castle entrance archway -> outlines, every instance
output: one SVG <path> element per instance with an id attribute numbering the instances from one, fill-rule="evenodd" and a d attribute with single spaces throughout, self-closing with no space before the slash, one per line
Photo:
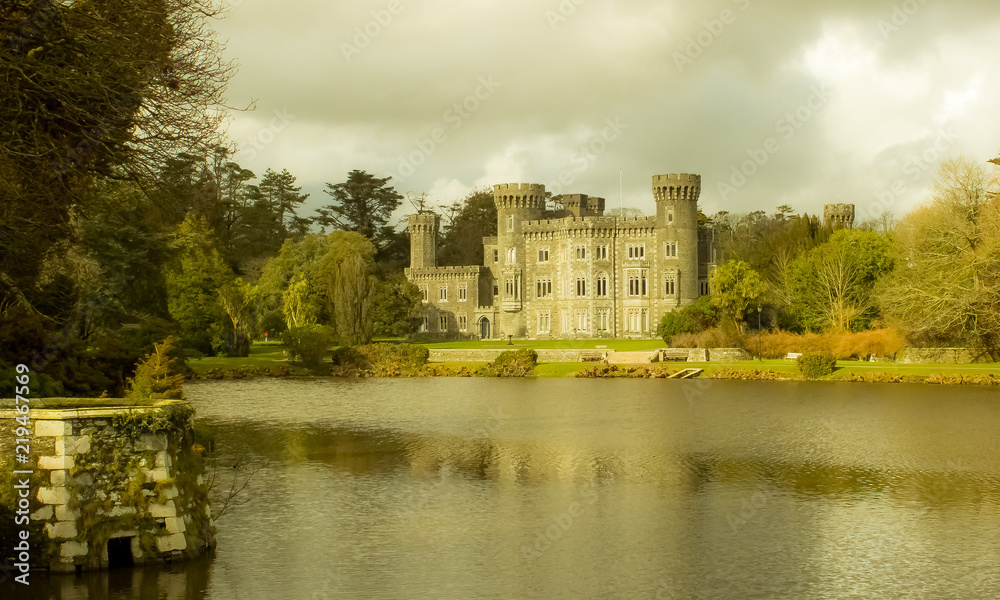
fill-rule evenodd
<path id="1" fill-rule="evenodd" d="M 491 325 L 489 319 L 486 317 L 482 317 L 479 322 L 479 328 L 481 339 L 490 339 L 491 335 Z"/>

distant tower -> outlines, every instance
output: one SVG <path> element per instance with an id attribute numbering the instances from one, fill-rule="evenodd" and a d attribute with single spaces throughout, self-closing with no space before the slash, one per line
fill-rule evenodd
<path id="1" fill-rule="evenodd" d="M 698 276 L 698 211 L 697 202 L 700 195 L 701 181 L 700 174 L 660 174 L 652 176 L 652 191 L 656 201 L 657 219 L 657 228 L 665 237 L 663 241 L 676 242 L 677 246 L 679 297 L 682 304 L 686 304 L 698 298 L 700 294 Z"/>
<path id="2" fill-rule="evenodd" d="M 436 244 L 440 221 L 440 217 L 433 212 L 425 211 L 417 214 L 409 215 L 408 219 L 409 223 L 408 228 L 410 236 L 411 260 L 410 264 L 411 268 L 431 268 L 436 267 Z"/>
<path id="3" fill-rule="evenodd" d="M 567 216 L 583 217 L 596 216 L 603 216 L 606 202 L 604 198 L 596 197 L 591 197 L 585 194 L 563 194 L 561 200 Z"/>
<path id="4" fill-rule="evenodd" d="M 824 205 L 824 224 L 834 227 L 852 228 L 855 216 L 855 205 L 839 203 L 837 204 L 828 204 Z"/>

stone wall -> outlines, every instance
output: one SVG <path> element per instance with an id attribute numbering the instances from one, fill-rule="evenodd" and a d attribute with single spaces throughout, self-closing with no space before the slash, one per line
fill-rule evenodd
<path id="1" fill-rule="evenodd" d="M 939 364 L 959 364 L 976 362 L 976 357 L 972 350 L 964 348 L 905 348 L 898 354 L 896 362 L 904 364 L 918 364 L 922 363 Z"/>
<path id="2" fill-rule="evenodd" d="M 56 571 L 98 570 L 110 566 L 165 561 L 195 556 L 214 544 L 214 530 L 203 471 L 202 448 L 195 444 L 190 418 L 194 411 L 182 401 L 165 401 L 148 408 L 117 407 L 68 409 L 31 408 L 30 462 L 17 468 L 34 470 L 31 522 L 43 525 L 44 540 L 34 540 L 33 547 L 49 549 L 32 555 L 32 561 L 47 560 L 47 564 L 33 564 Z M 0 409 L 0 451 L 5 459 L 13 456 L 17 411 Z"/>
<path id="3" fill-rule="evenodd" d="M 433 362 L 492 362 L 504 351 L 519 349 L 517 346 L 503 349 L 430 349 L 428 361 Z M 580 362 L 584 357 L 591 358 L 597 353 L 602 354 L 610 351 L 605 350 L 583 349 L 536 349 L 539 363 L 554 362 Z"/>
<path id="4" fill-rule="evenodd" d="M 725 362 L 751 360 L 752 358 L 748 352 L 740 348 L 713 348 L 708 350 L 709 361 L 721 361 Z"/>
<path id="5" fill-rule="evenodd" d="M 642 363 L 666 360 L 669 353 L 669 359 L 676 359 L 683 355 L 688 362 L 725 361 L 750 360 L 751 356 L 745 351 L 739 348 L 689 349 L 684 348 L 674 349 L 648 350 L 636 352 L 618 352 L 602 349 L 536 349 L 539 363 L 562 362 L 578 362 L 604 356 L 612 363 Z M 513 347 L 504 349 L 430 349 L 428 361 L 433 362 L 489 362 L 495 360 L 502 351 L 516 349 Z"/>

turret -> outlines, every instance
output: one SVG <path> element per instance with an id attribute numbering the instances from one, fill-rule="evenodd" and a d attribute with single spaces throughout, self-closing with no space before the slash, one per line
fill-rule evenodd
<path id="1" fill-rule="evenodd" d="M 828 204 L 824 205 L 824 224 L 834 227 L 852 228 L 855 216 L 855 206 L 851 204 L 836 203 L 838 204 Z"/>
<path id="2" fill-rule="evenodd" d="M 652 176 L 652 191 L 656 201 L 657 217 L 657 227 L 666 242 L 676 242 L 677 246 L 676 266 L 678 275 L 678 296 L 682 304 L 686 304 L 696 299 L 700 294 L 698 276 L 698 211 L 697 202 L 700 195 L 701 183 L 700 174 L 660 174 Z"/>
<path id="3" fill-rule="evenodd" d="M 494 199 L 498 214 L 497 233 L 499 249 L 517 248 L 517 255 L 518 261 L 523 255 L 524 241 L 520 231 L 523 220 L 539 220 L 546 205 L 545 186 L 541 184 L 515 183 L 494 185 Z"/>
<path id="4" fill-rule="evenodd" d="M 605 199 L 598 197 L 590 197 L 584 194 L 564 194 L 561 198 L 566 215 L 578 217 L 599 216 L 603 216 L 605 205 Z"/>
<path id="5" fill-rule="evenodd" d="M 431 268 L 436 267 L 436 244 L 440 221 L 440 217 L 435 213 L 427 211 L 408 216 L 408 229 L 410 237 L 411 259 L 410 268 Z"/>

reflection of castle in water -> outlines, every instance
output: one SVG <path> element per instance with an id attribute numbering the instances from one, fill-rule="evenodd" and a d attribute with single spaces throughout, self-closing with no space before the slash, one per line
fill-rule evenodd
<path id="1" fill-rule="evenodd" d="M 605 217 L 605 199 L 579 194 L 561 196 L 562 209 L 547 209 L 545 187 L 540 184 L 495 184 L 494 201 L 498 211 L 497 236 L 484 238 L 484 265 L 438 267 L 436 260 L 436 242 L 440 220 L 432 211 L 409 216 L 411 267 L 405 271 L 409 279 L 422 289 L 424 300 L 422 331 L 472 335 L 484 338 L 524 337 L 539 338 L 646 337 L 654 335 L 661 315 L 709 293 L 708 276 L 715 263 L 714 230 L 699 223 L 697 204 L 701 186 L 700 175 L 674 174 L 652 176 L 652 190 L 656 203 L 655 217 Z"/>

